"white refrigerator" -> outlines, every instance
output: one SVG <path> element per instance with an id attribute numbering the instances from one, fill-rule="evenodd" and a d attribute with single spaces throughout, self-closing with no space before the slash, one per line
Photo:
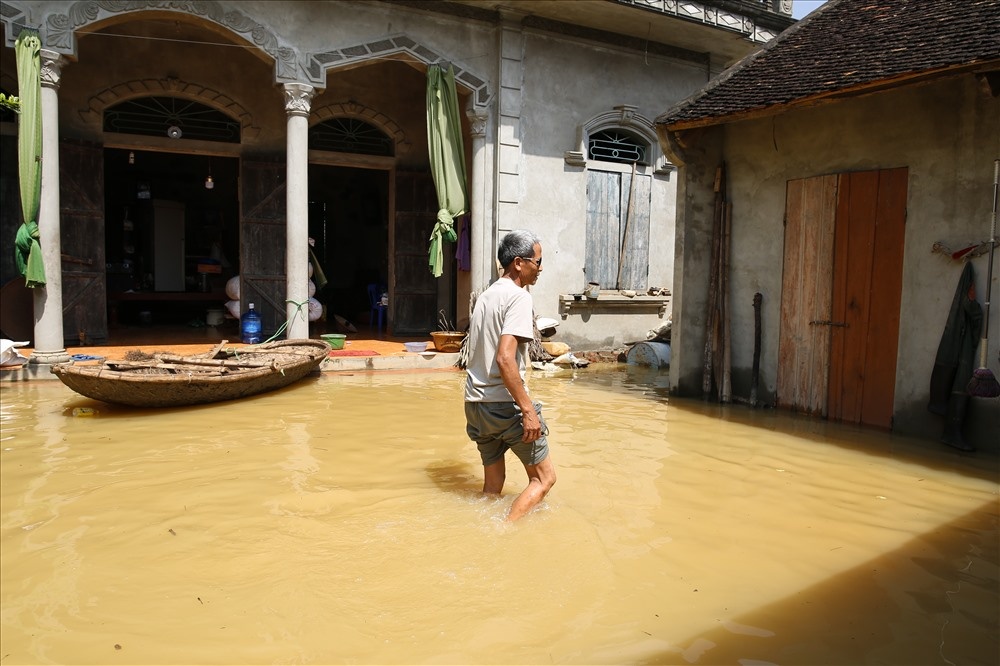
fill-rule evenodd
<path id="1" fill-rule="evenodd" d="M 184 203 L 157 199 L 154 203 L 153 255 L 153 273 L 154 291 L 185 291 L 185 218 Z"/>

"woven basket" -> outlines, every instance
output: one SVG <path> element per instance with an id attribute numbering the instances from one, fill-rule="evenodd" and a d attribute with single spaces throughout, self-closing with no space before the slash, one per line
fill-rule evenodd
<path id="1" fill-rule="evenodd" d="M 460 352 L 462 341 L 465 337 L 465 333 L 453 331 L 437 331 L 430 334 L 434 342 L 435 349 L 440 352 L 449 353 L 455 353 Z"/>

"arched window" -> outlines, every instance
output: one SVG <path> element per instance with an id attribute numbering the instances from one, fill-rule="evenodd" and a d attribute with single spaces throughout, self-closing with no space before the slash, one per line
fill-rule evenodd
<path id="1" fill-rule="evenodd" d="M 614 163 L 648 165 L 649 144 L 636 135 L 621 129 L 609 129 L 596 132 L 589 135 L 587 148 L 590 159 Z"/>
<path id="2" fill-rule="evenodd" d="M 668 177 L 675 168 L 660 149 L 652 122 L 636 113 L 636 107 L 629 105 L 617 105 L 612 110 L 596 115 L 577 128 L 577 143 L 574 149 L 565 151 L 564 159 L 567 165 L 587 168 L 589 160 L 651 167 L 653 175 Z"/>
<path id="3" fill-rule="evenodd" d="M 150 136 L 169 136 L 173 138 L 180 138 L 233 143 L 239 143 L 241 139 L 240 124 L 223 113 L 204 104 L 180 98 L 153 96 L 126 101 L 104 110 L 103 131 Z"/>
<path id="4" fill-rule="evenodd" d="M 315 150 L 381 156 L 394 156 L 394 141 L 376 126 L 356 118 L 342 117 L 328 120 L 312 126 L 309 131 L 309 148 Z"/>
<path id="5" fill-rule="evenodd" d="M 602 289 L 646 289 L 649 272 L 650 221 L 653 215 L 654 176 L 667 177 L 673 168 L 660 150 L 652 122 L 637 113 L 636 107 L 623 104 L 595 116 L 579 127 L 575 149 L 566 151 L 564 158 L 568 165 L 585 168 L 587 181 L 587 212 L 585 274 L 588 282 L 597 282 Z"/>

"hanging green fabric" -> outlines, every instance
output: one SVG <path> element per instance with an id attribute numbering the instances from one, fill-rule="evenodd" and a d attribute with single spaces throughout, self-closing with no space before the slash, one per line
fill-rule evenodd
<path id="1" fill-rule="evenodd" d="M 33 221 L 19 226 L 15 239 L 15 257 L 18 270 L 25 278 L 25 285 L 30 288 L 45 286 L 45 275 L 40 246 L 38 242 L 39 232 L 37 224 Z"/>
<path id="2" fill-rule="evenodd" d="M 439 277 L 442 273 L 444 242 L 454 242 L 458 239 L 454 227 L 454 218 L 465 213 L 467 209 L 466 174 L 465 154 L 453 68 L 449 66 L 447 73 L 435 64 L 428 68 L 427 81 L 427 127 L 429 158 L 439 206 L 436 222 L 430 237 L 429 266 L 433 277 Z"/>
<path id="3" fill-rule="evenodd" d="M 44 287 L 46 279 L 38 237 L 37 219 L 40 205 L 41 179 L 42 124 L 40 100 L 41 89 L 40 82 L 40 40 L 36 32 L 31 30 L 22 30 L 15 43 L 15 50 L 20 102 L 20 112 L 18 120 L 18 157 L 20 192 L 23 220 L 15 242 L 16 261 L 19 269 L 24 276 L 28 287 Z"/>

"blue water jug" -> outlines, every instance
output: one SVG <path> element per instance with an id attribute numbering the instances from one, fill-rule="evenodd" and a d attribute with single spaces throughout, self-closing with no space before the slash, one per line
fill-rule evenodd
<path id="1" fill-rule="evenodd" d="M 254 308 L 254 303 L 250 302 L 247 310 L 241 317 L 241 338 L 244 343 L 254 344 L 262 342 L 262 321 L 260 315 Z"/>

